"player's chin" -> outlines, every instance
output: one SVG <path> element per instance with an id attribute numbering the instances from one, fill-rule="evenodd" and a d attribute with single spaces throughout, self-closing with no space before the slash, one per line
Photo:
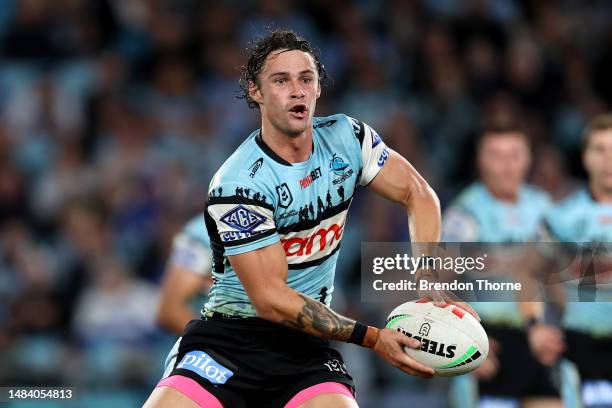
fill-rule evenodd
<path id="1" fill-rule="evenodd" d="M 290 122 L 287 127 L 287 131 L 286 133 L 292 136 L 296 137 L 302 134 L 307 128 L 308 121 L 298 121 L 296 124 L 295 121 L 290 121 Z"/>

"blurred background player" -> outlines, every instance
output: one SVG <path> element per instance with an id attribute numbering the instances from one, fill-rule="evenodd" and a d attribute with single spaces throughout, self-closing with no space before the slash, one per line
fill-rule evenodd
<path id="1" fill-rule="evenodd" d="M 443 218 L 443 240 L 451 242 L 525 242 L 534 239 L 539 225 L 545 212 L 552 204 L 547 194 L 532 186 L 526 184 L 526 176 L 531 164 L 530 144 L 527 135 L 520 128 L 501 122 L 484 130 L 477 144 L 477 163 L 480 179 L 461 192 L 446 211 Z M 519 304 L 490 299 L 490 301 L 476 303 L 476 309 L 482 318 L 490 340 L 489 358 L 473 373 L 478 380 L 478 389 L 480 396 L 479 406 L 530 406 L 547 407 L 560 406 L 557 392 L 551 383 L 545 368 L 530 355 Z M 463 395 L 461 405 L 476 406 L 475 392 L 466 395 L 465 391 L 475 389 L 469 382 L 470 376 L 462 376 L 455 381 L 456 391 Z"/>
<path id="2" fill-rule="evenodd" d="M 172 249 L 167 265 L 163 283 L 160 290 L 160 296 L 157 313 L 157 321 L 160 326 L 174 334 L 181 335 L 189 321 L 200 318 L 200 314 L 196 312 L 196 303 L 200 308 L 204 301 L 204 295 L 213 283 L 211 271 L 212 261 L 212 254 L 210 248 L 210 241 L 204 220 L 203 213 L 191 219 L 175 237 L 172 244 Z M 170 373 L 178 352 L 178 347 L 181 339 L 179 337 L 165 359 L 163 379 Z"/>
<path id="3" fill-rule="evenodd" d="M 195 312 L 194 303 L 206 293 L 212 284 L 212 276 L 211 272 L 212 258 L 209 239 L 203 215 L 201 214 L 190 220 L 173 240 L 172 249 L 167 266 L 162 286 L 157 314 L 157 320 L 159 325 L 167 330 L 177 334 L 182 334 L 187 323 L 191 320 L 199 318 L 199 313 Z M 203 302 L 198 302 L 200 306 Z"/>
<path id="4" fill-rule="evenodd" d="M 612 311 L 610 277 L 612 266 L 609 255 L 612 242 L 612 113 L 594 117 L 583 133 L 583 149 L 582 160 L 588 176 L 588 185 L 553 208 L 545 218 L 545 240 L 578 244 L 583 250 L 583 256 L 589 256 L 589 248 L 603 244 L 609 252 L 586 262 L 574 262 L 570 268 L 564 293 L 566 302 L 560 319 L 561 331 L 552 324 L 543 324 L 543 314 L 534 314 L 528 331 L 531 348 L 542 364 L 554 365 L 563 355 L 577 366 L 581 381 L 580 398 L 586 407 L 612 407 Z M 548 314 L 555 314 L 555 304 L 546 304 Z M 554 345 L 564 341 L 566 349 L 565 353 Z M 564 389 L 570 379 L 564 375 Z"/>

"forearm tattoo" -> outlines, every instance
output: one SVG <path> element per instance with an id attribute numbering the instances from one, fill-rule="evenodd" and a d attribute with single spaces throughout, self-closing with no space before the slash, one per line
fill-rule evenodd
<path id="1" fill-rule="evenodd" d="M 302 294 L 298 294 L 305 302 L 302 309 L 293 320 L 285 320 L 280 323 L 292 328 L 310 333 L 325 338 L 341 341 L 346 341 L 350 337 L 355 325 L 355 321 L 342 316 L 336 313 L 324 304 L 309 297 Z"/>

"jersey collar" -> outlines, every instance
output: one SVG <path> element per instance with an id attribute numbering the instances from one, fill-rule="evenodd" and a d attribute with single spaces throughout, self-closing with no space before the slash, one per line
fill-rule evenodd
<path id="1" fill-rule="evenodd" d="M 293 164 L 287 161 L 274 152 L 263 140 L 262 135 L 261 128 L 255 138 L 255 141 L 262 151 L 275 161 L 282 165 L 289 166 L 293 166 Z M 314 131 L 313 133 L 312 153 L 314 153 Z"/>

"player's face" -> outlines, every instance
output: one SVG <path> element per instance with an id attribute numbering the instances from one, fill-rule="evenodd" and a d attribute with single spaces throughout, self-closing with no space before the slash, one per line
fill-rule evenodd
<path id="1" fill-rule="evenodd" d="M 583 155 L 583 159 L 584 165 L 589 175 L 590 181 L 595 188 L 606 193 L 612 193 L 612 129 L 594 132 L 591 136 L 587 146 Z"/>
<path id="2" fill-rule="evenodd" d="M 269 122 L 275 129 L 288 136 L 294 137 L 298 136 L 311 126 L 317 99 L 320 95 L 320 89 L 317 70 L 313 57 L 308 53 L 297 50 L 277 50 L 268 55 L 262 71 L 259 75 L 258 85 L 253 85 L 250 90 L 250 95 L 259 105 L 263 120 Z"/>
<path id="3" fill-rule="evenodd" d="M 481 179 L 494 193 L 504 196 L 516 196 L 521 185 L 525 181 L 526 175 L 530 165 L 530 149 L 524 137 L 519 133 L 510 132 L 493 135 L 484 139 L 480 148 L 478 156 L 478 162 Z"/>

